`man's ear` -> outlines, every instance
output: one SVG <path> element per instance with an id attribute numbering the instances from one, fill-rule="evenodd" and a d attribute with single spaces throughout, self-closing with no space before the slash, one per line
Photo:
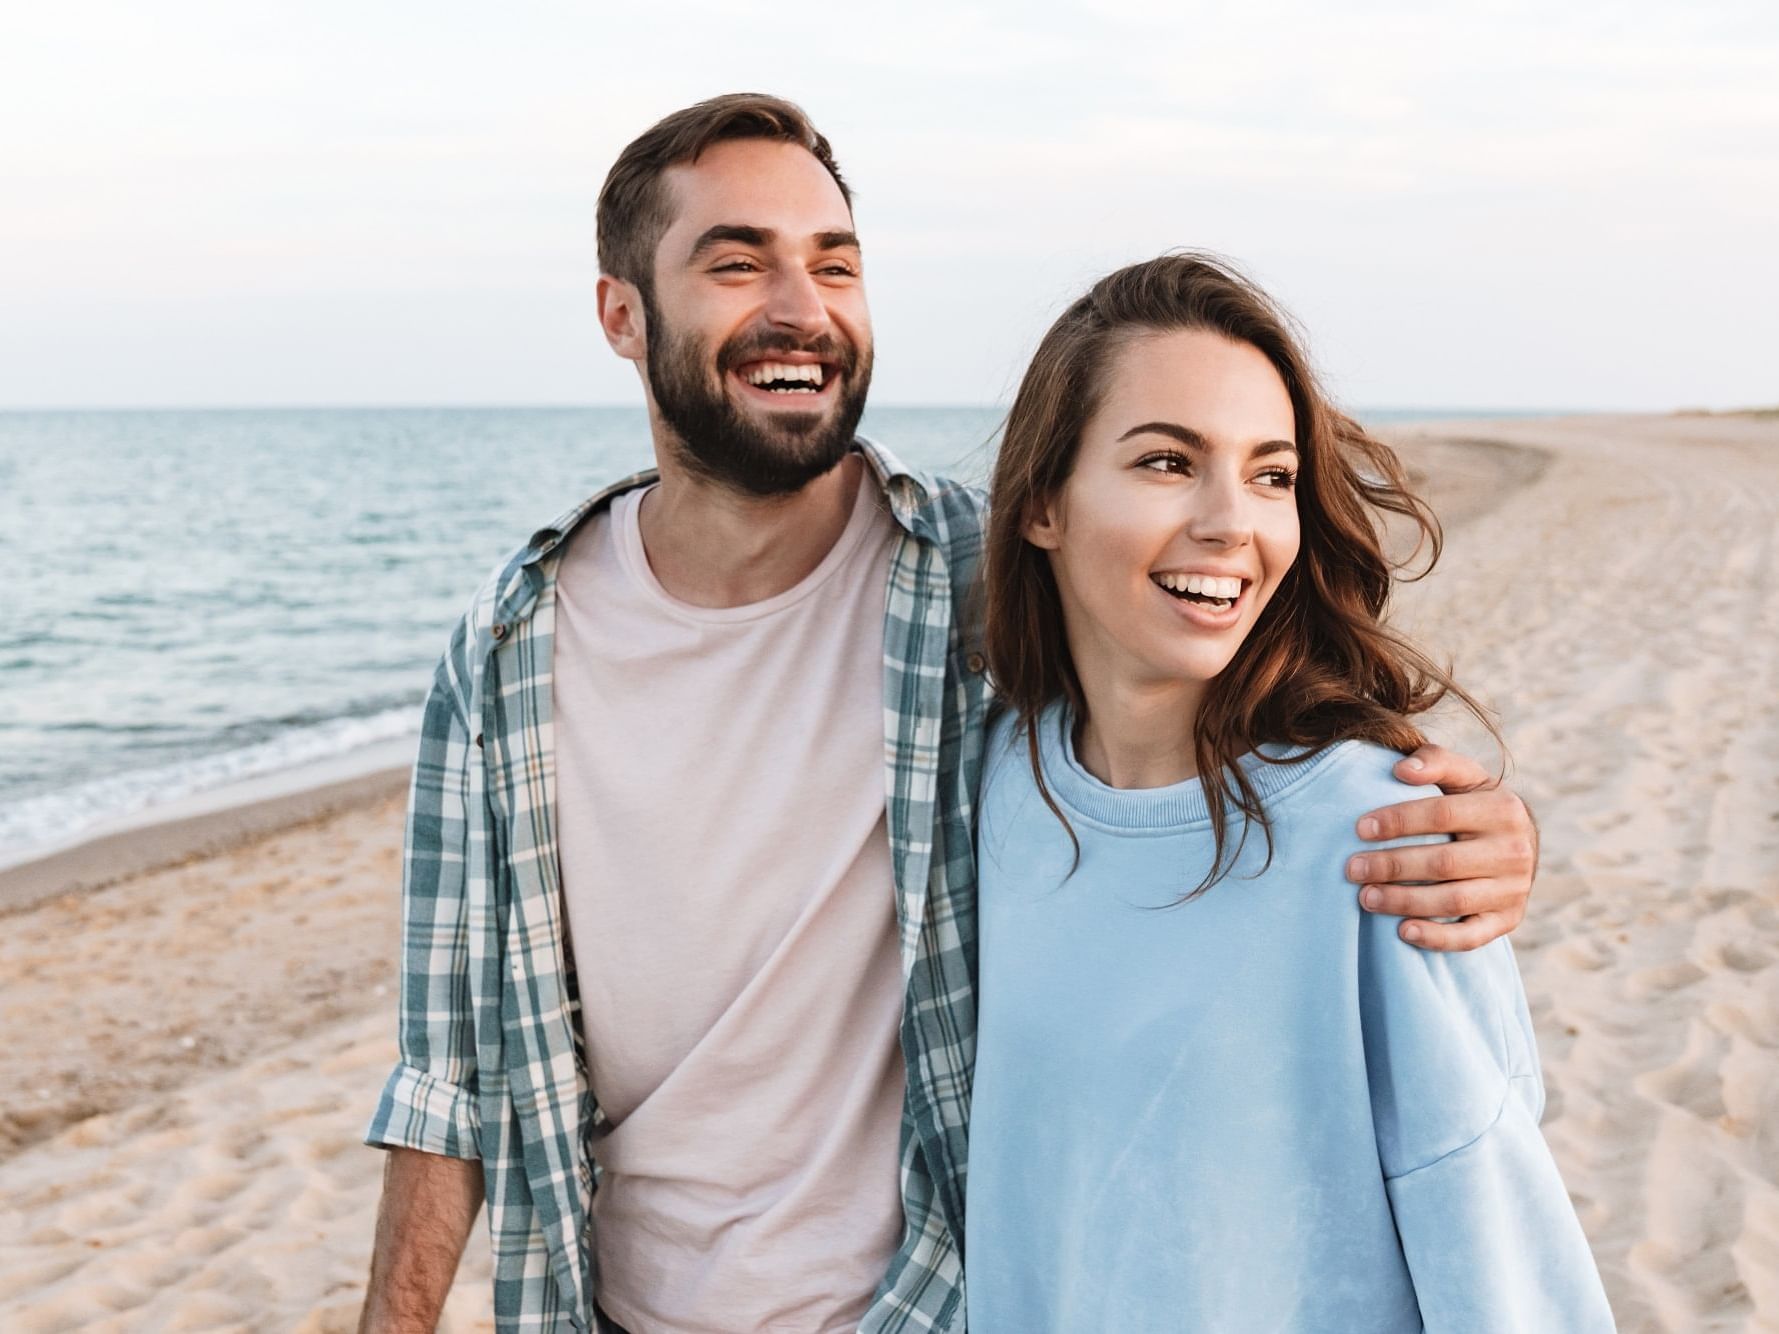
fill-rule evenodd
<path id="1" fill-rule="evenodd" d="M 1027 504 L 1026 517 L 1021 526 L 1021 534 L 1027 542 L 1041 549 L 1054 550 L 1061 546 L 1062 518 L 1058 501 L 1055 497 L 1035 497 Z"/>
<path id="2" fill-rule="evenodd" d="M 639 362 L 646 358 L 646 317 L 639 289 L 631 282 L 602 274 L 597 281 L 596 293 L 598 317 L 608 343 L 620 357 Z"/>

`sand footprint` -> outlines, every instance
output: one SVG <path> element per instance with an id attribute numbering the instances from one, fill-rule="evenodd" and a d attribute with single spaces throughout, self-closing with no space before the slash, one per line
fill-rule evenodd
<path id="1" fill-rule="evenodd" d="M 0 1276 L 0 1300 L 40 1292 L 57 1284 L 85 1266 L 91 1257 L 86 1254 L 75 1253 L 58 1255 L 34 1264 L 25 1264 L 13 1269 L 9 1264 L 7 1272 Z"/>
<path id="2" fill-rule="evenodd" d="M 1637 971 L 1625 979 L 1625 993 L 1627 997 L 1638 1000 L 1648 1000 L 1682 990 L 1703 980 L 1708 975 L 1705 971 L 1689 961 L 1682 960 Z"/>
<path id="3" fill-rule="evenodd" d="M 1550 957 L 1556 965 L 1587 972 L 1595 972 L 1608 967 L 1615 961 L 1616 952 L 1595 933 L 1569 941 L 1552 951 Z"/>
<path id="4" fill-rule="evenodd" d="M 1724 943 L 1718 951 L 1717 956 L 1725 966 L 1739 973 L 1755 973 L 1765 970 L 1773 963 L 1773 956 L 1759 947 L 1746 942 L 1732 940 Z"/>
<path id="5" fill-rule="evenodd" d="M 1689 1025 L 1685 1050 L 1679 1059 L 1665 1067 L 1636 1076 L 1634 1086 L 1646 1096 L 1690 1113 L 1703 1120 L 1715 1121 L 1727 1115 L 1720 1072 L 1726 1040 L 1706 1023 L 1695 1019 Z"/>
<path id="6" fill-rule="evenodd" d="M 1750 1315 L 1751 1299 L 1732 1251 L 1743 1231 L 1745 1191 L 1740 1175 L 1720 1158 L 1715 1130 L 1684 1117 L 1666 1117 L 1648 1159 L 1645 1177 L 1649 1224 L 1647 1238 L 1632 1247 L 1628 1256 L 1631 1273 L 1641 1279 L 1666 1328 L 1674 1330 L 1731 1329 L 1733 1320 Z"/>
<path id="7" fill-rule="evenodd" d="M 1756 1169 L 1763 1169 L 1771 1189 L 1779 1191 L 1773 1178 L 1779 1166 L 1779 1069 L 1770 1050 L 1740 1037 L 1732 1037 L 1721 1071 L 1722 1097 L 1727 1112 L 1719 1123 L 1727 1133 L 1749 1143 Z"/>
<path id="8" fill-rule="evenodd" d="M 213 1291 L 195 1291 L 181 1294 L 174 1309 L 157 1322 L 156 1328 L 171 1334 L 185 1334 L 196 1331 L 244 1331 L 256 1328 L 254 1307 L 228 1295 Z"/>
<path id="9" fill-rule="evenodd" d="M 366 1192 L 331 1191 L 312 1187 L 304 1190 L 296 1200 L 288 1206 L 287 1215 L 292 1222 L 314 1225 L 330 1224 L 357 1213 L 374 1211 L 374 1202 Z"/>
<path id="10" fill-rule="evenodd" d="M 1732 1249 L 1732 1255 L 1759 1312 L 1779 1311 L 1779 1190 L 1769 1189 L 1760 1195 L 1750 1198 L 1746 1211 L 1744 1230 Z"/>
<path id="11" fill-rule="evenodd" d="M 183 1228 L 172 1240 L 170 1244 L 173 1250 L 179 1254 L 202 1258 L 216 1255 L 240 1243 L 248 1235 L 238 1228 L 227 1226 L 199 1226 Z"/>
<path id="12" fill-rule="evenodd" d="M 1718 1000 L 1705 1007 L 1703 1017 L 1721 1032 L 1738 1036 L 1769 1050 L 1779 1047 L 1779 998 L 1772 994 L 1773 988 L 1759 988 L 1744 1004 Z"/>

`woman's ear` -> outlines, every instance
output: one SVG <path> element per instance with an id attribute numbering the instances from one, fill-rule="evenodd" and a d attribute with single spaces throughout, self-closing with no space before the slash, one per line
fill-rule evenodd
<path id="1" fill-rule="evenodd" d="M 1063 524 L 1058 501 L 1055 497 L 1032 498 L 1027 506 L 1025 519 L 1021 526 L 1021 535 L 1030 545 L 1047 550 L 1054 550 L 1060 548 Z"/>

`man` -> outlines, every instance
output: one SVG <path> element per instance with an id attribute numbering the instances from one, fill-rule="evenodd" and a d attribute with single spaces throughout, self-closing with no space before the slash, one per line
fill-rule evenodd
<path id="1" fill-rule="evenodd" d="M 742 94 L 670 115 L 623 151 L 599 200 L 599 319 L 615 352 L 639 365 L 659 468 L 600 493 L 533 538 L 485 584 L 442 660 L 427 705 L 412 795 L 405 874 L 401 1052 L 366 1138 L 390 1150 L 363 1329 L 431 1329 L 484 1193 L 489 1206 L 500 1329 L 694 1331 L 962 1330 L 962 1208 L 975 1008 L 975 872 L 970 840 L 987 690 L 968 599 L 979 548 L 981 495 L 912 471 L 855 434 L 870 376 L 873 346 L 849 195 L 825 141 L 791 103 Z M 1375 812 L 1362 836 L 1455 832 L 1458 843 L 1373 853 L 1351 873 L 1376 911 L 1467 919 L 1406 924 L 1424 946 L 1468 949 L 1517 925 L 1531 884 L 1532 828 L 1521 804 L 1463 758 L 1430 748 L 1404 765 L 1459 794 Z"/>

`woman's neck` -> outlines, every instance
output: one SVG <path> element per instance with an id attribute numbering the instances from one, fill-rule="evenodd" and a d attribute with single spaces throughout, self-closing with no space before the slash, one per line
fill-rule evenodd
<path id="1" fill-rule="evenodd" d="M 1088 772 L 1111 787 L 1134 789 L 1164 787 L 1197 776 L 1193 732 L 1204 683 L 1172 681 L 1148 683 L 1082 680 L 1087 712 L 1074 737 L 1077 759 Z"/>

